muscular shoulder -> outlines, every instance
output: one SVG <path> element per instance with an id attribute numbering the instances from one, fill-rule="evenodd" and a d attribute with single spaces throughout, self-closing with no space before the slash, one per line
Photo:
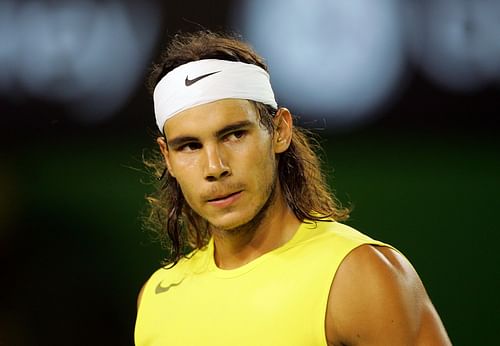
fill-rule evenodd
<path id="1" fill-rule="evenodd" d="M 423 285 L 416 272 L 406 258 L 396 251 L 387 247 L 364 245 L 352 251 L 345 259 L 339 269 L 333 282 L 329 299 L 326 326 L 327 337 L 331 345 L 415 345 L 424 344 L 423 339 L 427 345 L 446 345 L 447 338 L 438 316 L 428 297 Z"/>

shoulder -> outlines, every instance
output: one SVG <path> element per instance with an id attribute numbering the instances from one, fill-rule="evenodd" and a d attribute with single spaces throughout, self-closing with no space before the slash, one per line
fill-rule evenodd
<path id="1" fill-rule="evenodd" d="M 156 270 L 145 282 L 142 286 L 138 294 L 137 301 L 137 308 L 138 310 L 145 296 L 147 297 L 157 290 L 158 285 L 163 282 L 169 282 L 179 280 L 178 278 L 182 276 L 183 270 L 179 268 L 178 263 L 172 267 L 169 264 Z"/>
<path id="2" fill-rule="evenodd" d="M 334 241 L 338 246 L 339 243 L 346 243 L 346 246 L 353 247 L 361 244 L 368 243 L 384 245 L 383 243 L 377 241 L 349 226 L 340 222 L 331 220 L 323 220 L 319 221 L 307 221 L 302 224 L 303 233 L 309 234 L 309 237 L 313 238 L 321 238 L 322 242 L 325 238 Z"/>
<path id="3" fill-rule="evenodd" d="M 181 281 L 186 277 L 196 272 L 201 272 L 206 268 L 207 260 L 207 248 L 202 248 L 204 249 L 195 250 L 181 259 L 176 263 L 170 263 L 156 270 L 143 285 L 139 292 L 137 300 L 137 307 L 139 308 L 141 302 L 144 296 L 149 296 L 158 290 L 159 285 L 167 285 Z"/>
<path id="4" fill-rule="evenodd" d="M 449 344 L 446 333 L 418 275 L 406 258 L 394 249 L 385 246 L 361 245 L 353 250 L 344 260 L 338 270 L 332 285 L 328 304 L 327 319 L 327 335 L 330 340 L 336 340 L 348 345 L 364 344 L 399 345 L 408 344 L 445 345 Z M 427 340 L 421 343 L 417 340 Z"/>
<path id="5" fill-rule="evenodd" d="M 139 309 L 142 298 L 144 291 L 145 288 L 148 282 L 146 281 L 141 288 L 138 294 L 137 299 L 137 310 Z"/>
<path id="6" fill-rule="evenodd" d="M 328 253 L 331 260 L 329 267 L 334 269 L 334 274 L 338 267 L 353 250 L 365 244 L 388 246 L 387 244 L 376 240 L 361 232 L 345 224 L 334 221 L 311 221 L 302 224 L 300 235 L 301 239 L 301 243 L 311 244 L 315 251 L 322 251 Z"/>

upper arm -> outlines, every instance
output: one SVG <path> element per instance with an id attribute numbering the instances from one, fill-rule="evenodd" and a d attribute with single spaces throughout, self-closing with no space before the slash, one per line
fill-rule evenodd
<path id="1" fill-rule="evenodd" d="M 348 255 L 339 268 L 331 288 L 326 317 L 326 332 L 329 344 L 358 345 L 449 345 L 450 343 L 440 319 L 429 298 L 422 283 L 414 269 L 404 257 L 393 249 L 368 245 L 364 245 L 354 250 Z"/>

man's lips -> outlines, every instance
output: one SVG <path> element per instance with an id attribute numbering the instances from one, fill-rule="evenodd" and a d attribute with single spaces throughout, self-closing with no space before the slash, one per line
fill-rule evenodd
<path id="1" fill-rule="evenodd" d="M 213 206 L 221 207 L 225 207 L 228 206 L 237 200 L 241 195 L 242 191 L 238 191 L 231 193 L 217 196 L 208 200 L 207 203 Z"/>
<path id="2" fill-rule="evenodd" d="M 208 202 L 216 201 L 218 200 L 222 200 L 236 194 L 240 192 L 241 191 L 237 191 L 235 192 L 223 194 L 218 195 L 209 199 L 208 198 Z"/>

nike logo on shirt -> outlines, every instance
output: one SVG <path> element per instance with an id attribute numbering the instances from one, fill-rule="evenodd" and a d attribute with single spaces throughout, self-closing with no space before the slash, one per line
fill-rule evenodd
<path id="1" fill-rule="evenodd" d="M 162 286 L 161 283 L 163 282 L 159 282 L 155 290 L 155 293 L 158 294 L 165 292 L 167 292 L 170 288 L 175 287 L 181 284 L 184 280 L 184 278 L 179 281 L 180 282 L 169 284 L 171 285 L 166 286 Z"/>
<path id="2" fill-rule="evenodd" d="M 189 79 L 189 78 L 187 75 L 185 81 L 185 85 L 186 87 L 190 86 L 195 83 L 201 80 L 202 79 L 214 74 L 221 72 L 222 71 L 217 71 L 209 73 L 197 77 L 193 79 Z"/>

